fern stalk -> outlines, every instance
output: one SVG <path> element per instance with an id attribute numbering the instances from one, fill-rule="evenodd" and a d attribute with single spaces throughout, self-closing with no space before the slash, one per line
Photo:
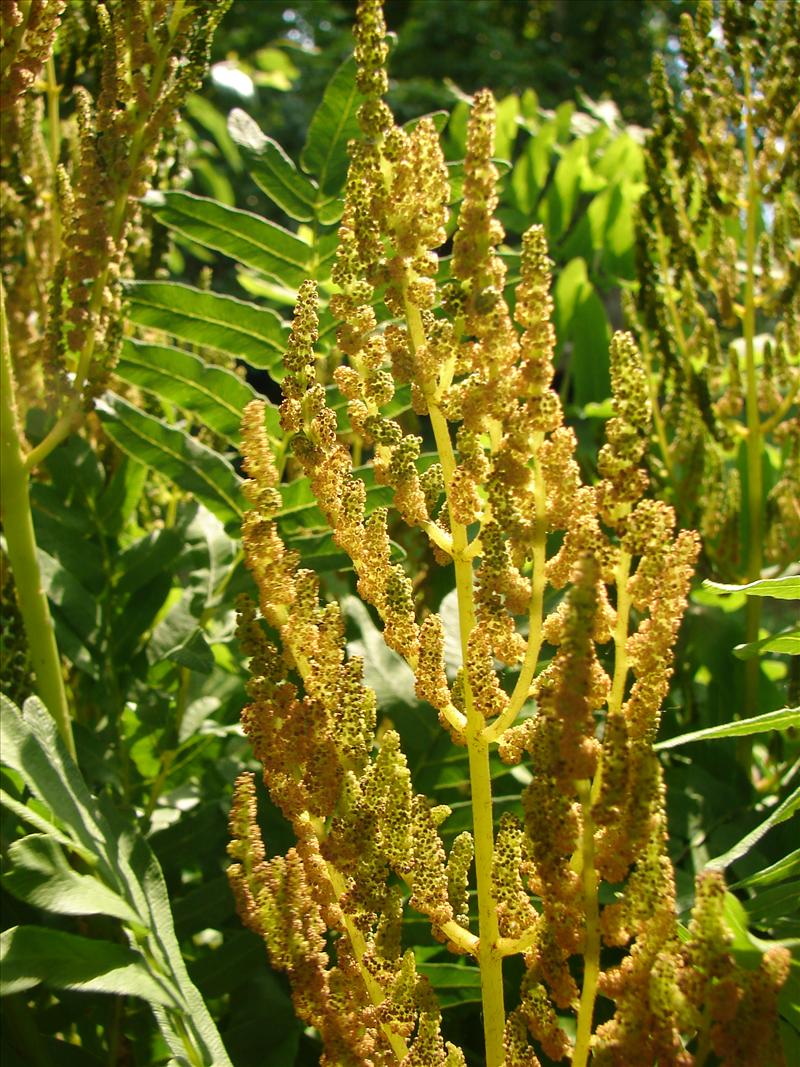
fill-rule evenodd
<path id="1" fill-rule="evenodd" d="M 39 566 L 31 510 L 28 479 L 20 437 L 15 400 L 15 389 L 5 305 L 5 291 L 0 281 L 0 361 L 3 377 L 0 382 L 2 430 L 0 434 L 0 508 L 8 551 L 39 695 L 55 721 L 71 756 L 75 759 L 75 747 L 59 652 L 56 643 L 53 624 Z"/>
<path id="2" fill-rule="evenodd" d="M 504 1060 L 503 1033 L 505 1018 L 502 967 L 502 957 L 494 950 L 499 937 L 497 910 L 491 887 L 494 839 L 492 793 L 488 742 L 485 736 L 485 721 L 475 706 L 469 681 L 465 677 L 466 734 L 468 753 L 478 905 L 479 933 L 478 961 L 481 973 L 481 987 L 487 1067 L 498 1067 Z M 476 625 L 474 605 L 472 560 L 467 554 L 468 544 L 466 527 L 451 516 L 452 549 L 459 616 L 459 631 L 463 663 L 467 663 L 469 638 Z M 457 465 L 447 421 L 437 405 L 429 401 L 429 414 L 443 473 L 445 492 L 449 489 Z M 420 312 L 405 300 L 405 308 L 412 350 L 420 348 L 425 342 Z"/>
<path id="3" fill-rule="evenodd" d="M 755 162 L 751 70 L 749 61 L 744 63 L 745 115 L 745 155 L 747 172 L 746 241 L 745 255 L 746 267 L 743 325 L 746 369 L 746 418 L 747 426 L 746 449 L 748 482 L 747 489 L 748 530 L 746 581 L 751 582 L 760 579 L 763 562 L 763 487 L 762 461 L 763 440 L 758 401 L 758 383 L 755 359 L 756 310 L 755 273 L 757 246 L 757 225 L 760 208 L 760 199 Z M 757 713 L 760 660 L 754 655 L 745 664 L 745 716 Z M 761 615 L 761 597 L 747 597 L 745 643 L 758 641 Z M 752 743 L 749 738 L 740 742 L 740 752 L 748 762 Z"/>

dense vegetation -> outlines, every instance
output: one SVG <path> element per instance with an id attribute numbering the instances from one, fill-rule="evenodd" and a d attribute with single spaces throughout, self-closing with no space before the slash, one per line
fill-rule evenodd
<path id="1" fill-rule="evenodd" d="M 800 852 L 797 848 L 800 660 L 800 277 L 800 8 L 795 0 L 685 4 L 386 2 L 391 51 L 377 1 L 355 4 L 324 0 L 287 5 L 219 0 L 9 0 L 2 11 L 2 783 L 4 1064 L 467 1064 L 784 1065 L 800 1061 Z"/>

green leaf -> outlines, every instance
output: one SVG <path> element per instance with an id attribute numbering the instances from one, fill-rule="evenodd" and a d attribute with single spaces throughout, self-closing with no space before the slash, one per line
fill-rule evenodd
<path id="1" fill-rule="evenodd" d="M 50 602 L 52 619 L 59 648 L 75 667 L 94 678 L 98 677 L 98 660 L 91 649 L 96 638 L 99 619 L 99 609 L 95 598 L 70 571 L 40 546 L 37 551 L 42 584 Z M 40 514 L 36 514 L 36 532 L 49 547 L 55 549 L 59 547 L 53 538 L 50 530 Z M 73 565 L 81 565 L 73 549 L 65 549 L 61 554 Z M 85 571 L 90 570 L 91 564 L 87 562 L 81 569 Z"/>
<path id="2" fill-rule="evenodd" d="M 179 602 L 156 627 L 148 647 L 148 657 L 152 663 L 170 660 L 199 673 L 210 674 L 214 665 L 213 654 L 199 625 L 197 619 L 190 610 L 189 606 L 192 599 L 192 591 L 187 591 Z"/>
<path id="3" fill-rule="evenodd" d="M 182 538 L 175 529 L 162 527 L 153 530 L 136 541 L 117 556 L 115 571 L 119 576 L 114 585 L 115 593 L 118 597 L 137 591 L 161 573 L 170 572 L 183 547 Z"/>
<path id="4" fill-rule="evenodd" d="M 800 726 L 800 707 L 795 708 L 785 708 L 750 718 L 695 731 L 659 742 L 653 747 L 657 751 L 662 751 L 700 740 L 744 736 L 778 729 L 782 730 Z"/>
<path id="5" fill-rule="evenodd" d="M 309 479 L 304 477 L 279 485 L 282 501 L 282 506 L 276 517 L 280 524 L 283 532 L 290 536 L 303 531 L 328 529 L 327 521 L 318 506 L 310 486 Z M 394 491 L 388 486 L 376 484 L 374 468 L 369 464 L 355 469 L 353 473 L 364 482 L 366 489 L 366 514 L 370 514 L 378 506 L 391 507 Z M 422 473 L 438 458 L 436 453 L 425 453 L 416 460 L 417 470 Z"/>
<path id="6" fill-rule="evenodd" d="M 56 560 L 40 549 L 37 554 L 43 587 L 51 603 L 57 605 L 66 620 L 84 644 L 90 644 L 97 631 L 101 614 L 96 600 L 69 571 L 65 570 Z"/>
<path id="7" fill-rule="evenodd" d="M 404 123 L 403 128 L 407 133 L 412 133 L 423 119 L 431 120 L 438 134 L 441 134 L 447 124 L 449 117 L 449 113 L 445 110 L 438 110 L 411 119 Z"/>
<path id="8" fill-rule="evenodd" d="M 589 168 L 586 156 L 588 148 L 586 139 L 573 141 L 566 149 L 556 167 L 552 182 L 549 187 L 546 202 L 548 233 L 554 241 L 567 231 L 575 208 L 579 191 L 586 182 Z"/>
<path id="9" fill-rule="evenodd" d="M 555 287 L 555 325 L 559 345 L 562 349 L 567 342 L 572 342 L 572 354 L 570 364 L 570 375 L 575 387 L 575 402 L 581 406 L 593 402 L 601 402 L 611 394 L 608 357 L 609 329 L 604 307 L 589 278 L 585 261 L 579 257 L 570 261 L 561 273 Z"/>
<path id="10" fill-rule="evenodd" d="M 312 569 L 319 574 L 352 567 L 352 562 L 349 556 L 336 544 L 330 531 L 317 534 L 309 534 L 301 536 L 287 537 L 285 541 L 286 547 L 299 553 L 303 566 Z"/>
<path id="11" fill-rule="evenodd" d="M 300 285 L 312 272 L 313 249 L 293 233 L 258 215 L 183 191 L 152 191 L 144 201 L 159 222 L 204 247 L 220 252 L 238 262 L 285 284 Z"/>
<path id="12" fill-rule="evenodd" d="M 273 310 L 231 297 L 209 292 L 175 282 L 127 282 L 124 288 L 130 302 L 129 319 L 138 325 L 157 329 L 196 345 L 212 348 L 242 360 L 257 369 L 270 369 L 280 362 L 286 350 L 289 327 Z"/>
<path id="13" fill-rule="evenodd" d="M 800 902 L 800 880 L 790 880 L 760 892 L 743 903 L 751 923 L 763 929 L 772 930 L 779 929 L 786 934 L 792 933 L 797 922 L 798 910 L 798 902 Z M 792 930 L 787 926 L 792 922 Z"/>
<path id="14" fill-rule="evenodd" d="M 379 707 L 391 714 L 391 709 L 398 707 L 408 707 L 417 703 L 414 676 L 409 666 L 399 654 L 387 646 L 380 631 L 376 628 L 365 605 L 356 597 L 348 595 L 341 599 L 340 603 L 343 614 L 353 622 L 361 638 L 348 642 L 348 654 L 362 656 L 364 663 L 364 683 L 376 693 Z"/>
<path id="15" fill-rule="evenodd" d="M 21 933 L 19 943 L 10 938 L 7 948 L 12 962 L 4 967 L 4 979 L 12 983 L 9 992 L 29 988 L 45 978 L 62 988 L 76 988 L 144 996 L 150 1004 L 165 1040 L 175 1056 L 226 1067 L 231 1063 L 205 1004 L 189 978 L 176 938 L 164 879 L 155 856 L 137 828 L 126 825 L 112 803 L 93 800 L 50 715 L 36 698 L 28 699 L 22 712 L 0 693 L 0 738 L 3 763 L 19 774 L 34 797 L 50 809 L 81 847 L 96 857 L 95 876 L 125 900 L 146 925 L 136 929 L 137 941 L 143 940 L 142 956 L 112 944 L 111 948 L 125 954 L 111 959 L 103 942 L 95 942 L 54 931 L 33 929 L 33 934 Z M 39 940 L 55 934 L 62 939 L 59 944 Z M 141 994 L 138 977 L 143 974 L 147 991 Z M 35 969 L 41 959 L 42 975 Z"/>
<path id="16" fill-rule="evenodd" d="M 51 605 L 51 611 L 58 645 L 64 654 L 78 669 L 92 677 L 98 677 L 97 657 L 92 651 L 99 624 L 99 609 L 96 598 L 80 583 L 76 577 L 40 547 L 37 552 L 42 583 Z"/>
<path id="17" fill-rule="evenodd" d="M 25 704 L 24 713 L 20 712 L 12 702 L 0 693 L 0 740 L 0 754 L 3 764 L 19 773 L 30 790 L 78 840 L 87 850 L 96 855 L 102 850 L 103 835 L 94 817 L 92 800 L 78 771 L 62 744 L 57 742 L 58 734 L 52 719 L 36 698 L 30 698 Z"/>
<path id="18" fill-rule="evenodd" d="M 770 829 L 793 816 L 800 807 L 800 787 L 798 787 L 758 826 L 723 854 L 707 863 L 707 869 L 716 870 L 723 870 L 747 854 L 753 846 L 761 840 Z"/>
<path id="19" fill-rule="evenodd" d="M 768 596 L 781 599 L 800 600 L 800 575 L 788 575 L 771 579 L 763 579 L 742 585 L 718 583 L 710 580 L 704 580 L 703 587 L 723 594 L 741 592 L 754 596 Z"/>
<path id="20" fill-rule="evenodd" d="M 191 494 L 221 520 L 226 527 L 235 530 L 242 520 L 241 481 L 229 461 L 187 434 L 150 415 L 146 414 L 113 393 L 107 392 L 96 405 L 105 430 L 116 444 L 135 459 L 155 469 L 183 490 Z"/>
<path id="21" fill-rule="evenodd" d="M 122 354 L 114 372 L 123 380 L 159 397 L 192 416 L 196 422 L 206 426 L 232 443 L 238 446 L 242 413 L 247 403 L 257 395 L 250 385 L 237 375 L 224 368 L 208 364 L 194 354 L 168 346 L 150 344 L 126 338 L 123 343 Z M 268 406 L 268 417 L 272 415 L 270 433 L 274 437 L 280 434 L 277 409 Z"/>
<path id="22" fill-rule="evenodd" d="M 336 72 L 326 88 L 322 100 L 311 121 L 305 145 L 301 154 L 301 165 L 306 172 L 315 175 L 318 180 L 320 189 L 329 199 L 329 208 L 334 209 L 333 199 L 342 191 L 348 168 L 347 143 L 360 135 L 356 112 L 361 100 L 356 84 L 356 63 L 351 57 Z M 320 222 L 334 221 L 321 215 Z"/>
<path id="23" fill-rule="evenodd" d="M 93 861 L 93 853 L 78 844 L 64 833 L 52 822 L 33 809 L 30 803 L 26 805 L 15 799 L 4 790 L 0 788 L 0 803 L 18 818 L 23 825 L 27 824 L 51 840 L 72 850 L 88 863 Z"/>
<path id="24" fill-rule="evenodd" d="M 794 655 L 800 655 L 800 630 L 793 628 L 763 638 L 758 641 L 735 646 L 733 650 L 735 657 L 742 659 L 747 659 L 762 653 L 770 652 Z"/>
<path id="25" fill-rule="evenodd" d="M 539 197 L 543 189 L 550 170 L 556 136 L 556 127 L 554 122 L 548 122 L 542 126 L 535 136 L 529 141 L 523 153 L 513 168 L 510 184 L 510 190 L 516 207 L 527 219 L 532 216 Z"/>
<path id="26" fill-rule="evenodd" d="M 204 97 L 197 94 L 190 94 L 186 99 L 184 106 L 187 114 L 206 129 L 213 137 L 230 168 L 236 173 L 242 172 L 242 160 L 236 147 L 229 134 L 225 117 Z"/>
<path id="27" fill-rule="evenodd" d="M 144 921 L 120 896 L 93 876 L 80 874 L 70 866 L 58 844 L 45 835 L 35 834 L 15 841 L 9 846 L 8 853 L 11 869 L 3 878 L 3 887 L 16 897 L 44 910 L 67 915 L 87 915 L 100 914 L 112 916 L 145 927 Z"/>
<path id="28" fill-rule="evenodd" d="M 164 979 L 157 981 L 150 974 L 138 954 L 124 946 L 105 941 L 86 938 L 58 930 L 27 926 L 16 926 L 0 934 L 0 959 L 2 966 L 0 993 L 6 995 L 24 991 L 42 983 L 54 988 L 139 997 L 153 1004 L 176 1006 L 176 997 Z"/>
<path id="29" fill-rule="evenodd" d="M 141 498 L 144 489 L 147 471 L 146 467 L 127 456 L 123 456 L 122 461 L 117 466 L 110 481 L 97 502 L 97 518 L 105 532 L 113 536 L 118 535 L 133 512 Z"/>
<path id="30" fill-rule="evenodd" d="M 348 570 L 352 568 L 352 559 L 335 542 L 333 535 L 329 530 L 319 533 L 313 533 L 297 536 L 286 536 L 285 541 L 286 547 L 299 553 L 303 566 L 312 569 L 319 574 L 344 569 Z M 405 548 L 393 541 L 389 541 L 393 563 L 406 558 Z"/>
<path id="31" fill-rule="evenodd" d="M 435 991 L 440 1004 L 443 1009 L 466 1003 L 477 1003 L 481 1002 L 480 973 L 478 968 L 472 965 L 443 962 L 417 962 L 417 971 L 429 980 Z"/>
<path id="32" fill-rule="evenodd" d="M 775 884 L 789 877 L 800 875 L 800 848 L 790 853 L 773 864 L 733 884 L 730 888 L 767 886 Z"/>
<path id="33" fill-rule="evenodd" d="M 250 175 L 262 191 L 290 217 L 302 222 L 310 221 L 315 217 L 319 191 L 316 185 L 297 170 L 296 166 L 279 143 L 264 134 L 254 119 L 241 109 L 235 108 L 230 113 L 228 119 L 228 130 L 233 141 L 239 148 L 246 162 Z"/>
<path id="34" fill-rule="evenodd" d="M 513 153 L 513 147 L 519 131 L 518 119 L 519 113 L 519 98 L 514 94 L 510 94 L 496 104 L 496 123 L 494 153 L 500 158 L 511 161 Z"/>
<path id="35" fill-rule="evenodd" d="M 590 285 L 586 263 L 582 258 L 576 257 L 566 264 L 559 274 L 554 293 L 555 307 L 554 323 L 559 343 L 562 344 L 571 337 L 573 323 L 584 294 Z"/>

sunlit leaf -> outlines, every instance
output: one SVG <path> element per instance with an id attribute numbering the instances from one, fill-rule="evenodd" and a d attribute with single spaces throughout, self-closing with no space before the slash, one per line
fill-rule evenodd
<path id="1" fill-rule="evenodd" d="M 256 368 L 270 369 L 280 362 L 286 350 L 289 327 L 274 311 L 248 302 L 173 282 L 128 282 L 124 288 L 130 302 L 129 318 L 138 325 L 157 329 L 193 344 L 214 349 L 241 360 Z"/>
<path id="2" fill-rule="evenodd" d="M 242 412 L 247 403 L 257 395 L 250 385 L 237 375 L 225 369 L 207 363 L 194 354 L 168 346 L 151 344 L 126 338 L 115 372 L 122 379 L 169 402 L 190 415 L 201 425 L 205 425 L 234 444 L 238 444 Z M 280 432 L 277 410 L 268 406 L 268 418 L 271 414 L 271 435 L 277 436 Z"/>
<path id="3" fill-rule="evenodd" d="M 139 997 L 152 1004 L 176 1006 L 179 1002 L 166 979 L 156 980 L 143 963 L 141 956 L 125 946 L 97 939 L 83 937 L 59 930 L 30 926 L 18 926 L 5 931 L 0 936 L 0 960 L 2 964 L 0 986 L 3 995 L 25 991 L 43 982 L 51 988 Z"/>
<path id="4" fill-rule="evenodd" d="M 257 123 L 245 112 L 237 108 L 232 110 L 228 118 L 228 128 L 231 138 L 239 148 L 246 162 L 250 175 L 263 192 L 289 216 L 299 221 L 310 221 L 315 217 L 318 200 L 320 196 L 317 186 L 300 172 L 279 143 L 263 133 Z"/>
<path id="5" fill-rule="evenodd" d="M 769 652 L 796 655 L 800 655 L 800 630 L 792 628 L 776 634 L 769 635 L 757 641 L 736 645 L 733 650 L 734 655 L 741 659 L 747 659 L 762 653 Z"/>
<path id="6" fill-rule="evenodd" d="M 800 575 L 788 575 L 770 579 L 762 579 L 743 585 L 718 583 L 707 579 L 702 582 L 704 588 L 713 590 L 721 594 L 743 592 L 751 596 L 766 596 L 791 600 L 800 600 Z"/>
<path id="7" fill-rule="evenodd" d="M 183 191 L 151 192 L 145 202 L 159 222 L 204 247 L 220 252 L 242 264 L 288 284 L 300 284 L 308 276 L 313 253 L 312 248 L 289 231 L 258 215 Z"/>
<path id="8" fill-rule="evenodd" d="M 328 205 L 335 215 L 335 198 L 343 188 L 348 166 L 347 143 L 360 135 L 356 114 L 361 98 L 357 88 L 355 78 L 356 70 L 355 61 L 351 58 L 342 64 L 327 86 L 323 98 L 312 119 L 301 157 L 301 164 L 306 172 L 312 174 L 317 178 L 321 191 L 329 198 Z M 334 221 L 329 215 L 321 217 L 321 221 Z"/>
<path id="9" fill-rule="evenodd" d="M 60 846 L 47 835 L 35 834 L 12 842 L 7 852 L 10 868 L 2 879 L 4 888 L 20 899 L 45 910 L 67 915 L 81 915 L 104 914 L 146 927 L 146 923 L 122 897 L 93 876 L 78 873 L 71 867 Z"/>
<path id="10" fill-rule="evenodd" d="M 800 726 L 800 707 L 782 709 L 757 716 L 695 731 L 659 742 L 654 747 L 656 751 L 666 750 L 702 740 L 750 735 L 775 730 L 782 730 Z"/>

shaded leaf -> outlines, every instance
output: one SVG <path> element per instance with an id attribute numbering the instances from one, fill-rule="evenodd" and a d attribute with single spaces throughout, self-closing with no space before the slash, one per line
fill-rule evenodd
<path id="1" fill-rule="evenodd" d="M 242 504 L 240 489 L 241 481 L 228 460 L 187 434 L 140 410 L 113 393 L 107 392 L 96 406 L 105 430 L 119 447 L 141 463 L 153 468 L 200 501 L 230 529 L 236 529 L 241 522 Z"/>
<path id="2" fill-rule="evenodd" d="M 199 673 L 209 674 L 214 666 L 213 654 L 199 625 L 197 619 L 190 610 L 191 592 L 187 592 L 178 603 L 157 626 L 148 645 L 148 657 L 152 663 L 170 660 Z"/>
<path id="3" fill-rule="evenodd" d="M 481 1002 L 480 970 L 474 965 L 443 962 L 418 962 L 417 967 L 418 972 L 430 981 L 436 993 L 438 1001 L 443 1009 L 466 1003 L 477 1003 Z"/>
<path id="4" fill-rule="evenodd" d="M 792 817 L 800 807 L 800 787 L 798 787 L 758 826 L 722 855 L 711 860 L 706 869 L 717 870 L 723 870 L 742 857 L 771 829 L 780 823 Z"/>
<path id="5" fill-rule="evenodd" d="M 730 888 L 765 886 L 775 884 L 790 876 L 800 875 L 800 848 L 790 853 L 773 864 L 733 884 Z"/>
<path id="6" fill-rule="evenodd" d="M 288 537 L 285 540 L 286 547 L 299 553 L 303 567 L 313 568 L 319 574 L 339 570 L 348 570 L 352 568 L 352 561 L 349 555 L 335 543 L 333 534 L 329 531 L 318 533 L 310 533 L 305 535 Z M 406 551 L 394 541 L 390 541 L 391 557 L 392 563 L 406 558 Z"/>
<path id="7" fill-rule="evenodd" d="M 57 605 L 66 620 L 83 643 L 90 643 L 97 630 L 99 623 L 99 608 L 95 598 L 81 584 L 74 576 L 49 555 L 40 549 L 38 553 L 39 566 L 44 589 L 51 603 Z"/>
<path id="8" fill-rule="evenodd" d="M 144 489 L 147 472 L 147 468 L 126 455 L 115 469 L 111 479 L 97 502 L 97 518 L 105 532 L 113 536 L 118 535 L 138 504 Z"/>

